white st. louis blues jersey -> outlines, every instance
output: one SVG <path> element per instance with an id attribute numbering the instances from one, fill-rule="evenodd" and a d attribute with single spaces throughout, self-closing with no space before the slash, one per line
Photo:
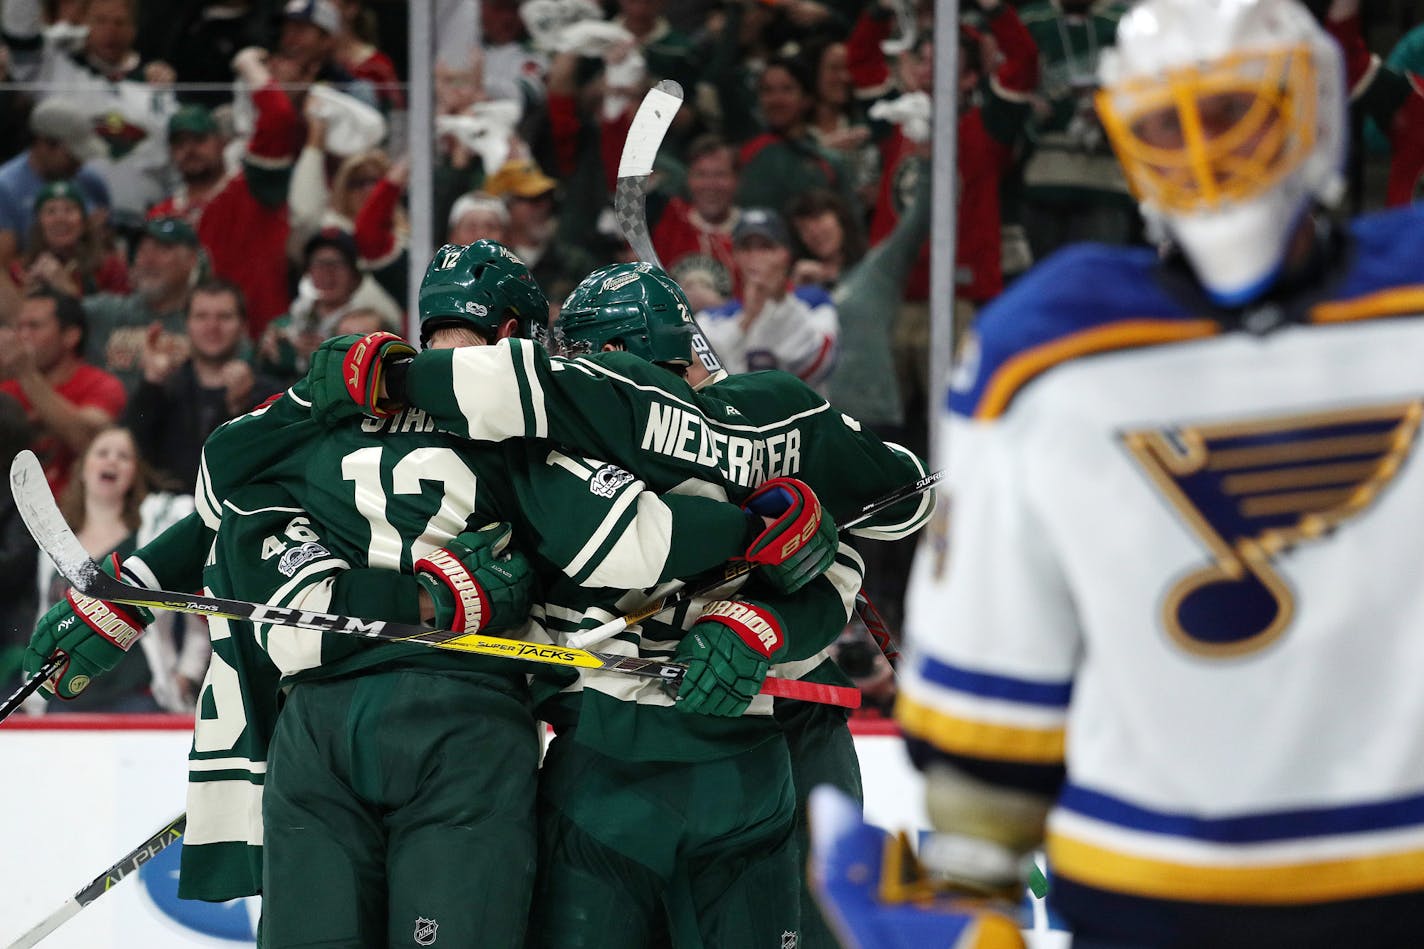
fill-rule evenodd
<path id="1" fill-rule="evenodd" d="M 1096 890 L 1150 899 L 1239 904 L 1317 903 L 1424 890 L 1424 462 L 1418 442 L 1424 387 L 1424 208 L 1364 217 L 1352 225 L 1346 264 L 1301 309 L 1301 319 L 1265 333 L 1230 331 L 1164 287 L 1165 272 L 1147 250 L 1075 247 L 1047 261 L 984 313 L 958 367 L 942 430 L 950 467 L 947 544 L 923 543 L 912 575 L 899 719 L 918 752 L 1028 774 L 1067 766 L 1047 838 L 1050 864 L 1059 878 Z"/>

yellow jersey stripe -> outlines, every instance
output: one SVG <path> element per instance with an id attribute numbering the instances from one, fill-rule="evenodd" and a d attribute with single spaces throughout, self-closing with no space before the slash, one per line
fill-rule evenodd
<path id="1" fill-rule="evenodd" d="M 1315 323 L 1333 323 L 1424 312 L 1424 284 L 1386 289 L 1348 300 L 1332 301 L 1318 304 L 1310 309 L 1310 322 Z"/>
<path id="2" fill-rule="evenodd" d="M 1424 852 L 1415 850 L 1401 853 L 1304 863 L 1226 867 L 1193 865 L 1125 854 L 1051 832 L 1047 844 L 1048 861 L 1055 873 L 1087 886 L 1151 898 L 1250 905 L 1307 903 L 1370 897 L 1424 888 Z"/>
<path id="3" fill-rule="evenodd" d="M 1060 764 L 1064 757 L 1065 730 L 1061 728 L 1036 729 L 964 719 L 919 703 L 902 692 L 896 704 L 896 716 L 903 730 L 908 736 L 926 741 L 944 752 L 972 757 L 1036 764 Z"/>
<path id="4" fill-rule="evenodd" d="M 1097 353 L 1208 337 L 1220 332 L 1221 326 L 1213 320 L 1162 320 L 1142 319 L 1123 321 L 1080 331 L 1025 350 L 1004 361 L 996 370 L 987 385 L 974 413 L 976 418 L 987 419 L 997 418 L 1003 413 L 1015 394 L 1032 379 L 1056 365 L 1078 357 Z"/>

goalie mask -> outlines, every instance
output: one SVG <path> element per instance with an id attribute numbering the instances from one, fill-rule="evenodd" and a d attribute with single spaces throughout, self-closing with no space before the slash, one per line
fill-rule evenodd
<path id="1" fill-rule="evenodd" d="M 460 326 L 475 330 L 489 342 L 494 342 L 501 326 L 510 318 L 518 321 L 514 334 L 525 339 L 548 324 L 548 301 L 527 267 L 501 243 L 481 239 L 469 245 L 447 244 L 437 250 L 422 280 L 418 296 L 421 347 L 425 347 L 436 328 Z"/>
<path id="2" fill-rule="evenodd" d="M 1214 300 L 1229 307 L 1248 303 L 1264 294 L 1276 280 L 1289 253 L 1291 241 L 1312 202 L 1332 207 L 1343 193 L 1345 98 L 1343 60 L 1338 48 L 1305 8 L 1293 0 L 1143 0 L 1120 20 L 1115 47 L 1102 53 L 1097 110 L 1145 216 L 1162 225 Z"/>
<path id="3" fill-rule="evenodd" d="M 556 321 L 556 337 L 565 356 L 596 353 L 610 343 L 650 362 L 681 368 L 691 364 L 696 327 L 687 298 L 679 286 L 664 271 L 649 263 L 611 265 L 591 272 L 565 300 Z"/>

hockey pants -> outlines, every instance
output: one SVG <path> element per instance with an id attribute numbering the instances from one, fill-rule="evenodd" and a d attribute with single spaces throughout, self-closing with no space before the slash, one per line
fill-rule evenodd
<path id="1" fill-rule="evenodd" d="M 264 885 L 262 939 L 264 949 L 295 947 L 478 946 L 484 949 L 522 949 L 537 856 L 534 817 L 538 748 L 530 709 L 516 698 L 458 674 L 396 671 L 294 685 L 279 716 L 271 746 L 264 795 Z"/>
<path id="2" fill-rule="evenodd" d="M 673 945 L 681 949 L 797 945 L 799 872 L 793 836 L 794 800 L 785 743 L 775 739 L 726 758 L 705 762 L 629 762 L 610 758 L 579 744 L 566 732 L 551 744 L 540 777 L 540 862 L 530 946 L 542 949 L 642 949 L 659 914 L 666 912 Z"/>

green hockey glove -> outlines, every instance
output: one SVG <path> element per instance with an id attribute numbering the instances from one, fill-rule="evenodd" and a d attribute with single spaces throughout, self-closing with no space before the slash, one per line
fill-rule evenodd
<path id="1" fill-rule="evenodd" d="M 326 426 L 360 415 L 383 417 L 394 414 L 401 407 L 381 398 L 382 382 L 390 363 L 411 358 L 417 352 L 411 345 L 396 335 L 386 332 L 376 332 L 365 336 L 345 335 L 323 341 L 312 354 L 308 376 L 312 401 L 312 416 Z"/>
<path id="2" fill-rule="evenodd" d="M 740 716 L 758 693 L 774 657 L 786 643 L 780 620 L 770 609 L 748 602 L 723 600 L 712 603 L 681 641 L 676 658 L 688 666 L 677 696 L 677 708 L 685 712 L 731 717 Z"/>
<path id="3" fill-rule="evenodd" d="M 498 522 L 476 531 L 462 532 L 441 548 L 437 548 L 413 564 L 416 578 L 435 603 L 435 625 L 439 628 L 462 632 L 503 632 L 522 626 L 529 614 L 533 583 L 533 570 L 521 552 L 507 550 L 512 531 L 508 523 Z"/>
<path id="4" fill-rule="evenodd" d="M 761 576 L 780 592 L 793 593 L 825 572 L 834 562 L 839 543 L 833 517 L 824 511 L 810 486 L 795 478 L 776 478 L 766 482 L 741 505 L 746 510 L 773 521 L 752 543 L 746 552 L 746 560 L 760 567 Z"/>
<path id="5" fill-rule="evenodd" d="M 154 615 L 146 608 L 100 600 L 77 593 L 71 589 L 64 599 L 52 606 L 39 620 L 24 655 L 24 668 L 27 675 L 33 675 L 57 651 L 67 658 L 42 688 L 66 700 L 75 698 L 98 676 L 114 668 L 152 620 Z M 116 553 L 102 563 L 102 569 L 111 576 L 118 576 L 119 563 Z"/>

